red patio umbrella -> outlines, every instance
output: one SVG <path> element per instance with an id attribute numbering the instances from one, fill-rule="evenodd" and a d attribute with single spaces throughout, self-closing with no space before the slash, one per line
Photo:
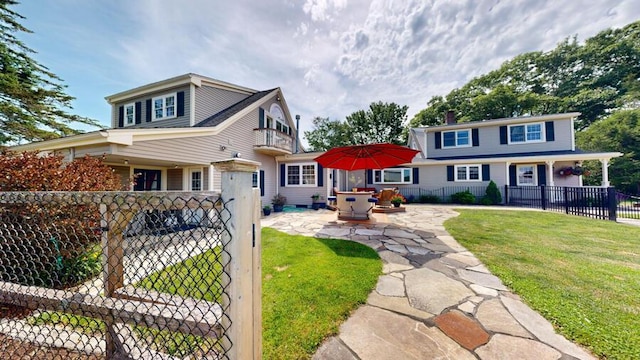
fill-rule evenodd
<path id="1" fill-rule="evenodd" d="M 351 171 L 365 169 L 383 169 L 411 162 L 412 160 L 419 151 L 403 146 L 387 143 L 380 143 L 376 144 L 354 145 L 335 148 L 329 150 L 314 159 L 318 163 L 326 168 L 342 169 Z"/>

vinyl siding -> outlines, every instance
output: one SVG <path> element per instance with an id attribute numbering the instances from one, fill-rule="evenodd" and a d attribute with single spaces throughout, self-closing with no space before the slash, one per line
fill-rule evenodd
<path id="1" fill-rule="evenodd" d="M 213 115 L 248 97 L 248 94 L 240 93 L 221 89 L 205 85 L 205 86 L 195 88 L 195 122 L 196 124 Z"/>
<path id="2" fill-rule="evenodd" d="M 324 186 L 321 187 L 317 186 L 307 187 L 299 186 L 291 186 L 279 187 L 279 193 L 287 197 L 287 204 L 294 205 L 311 205 L 312 201 L 311 196 L 317 193 L 323 196 L 326 201 L 326 196 L 327 176 L 325 170 L 324 179 Z M 305 164 L 312 163 L 312 161 L 292 161 L 285 164 L 286 165 Z M 276 177 L 280 176 L 278 174 Z"/>
<path id="3" fill-rule="evenodd" d="M 404 185 L 399 185 L 399 187 L 427 187 L 431 188 L 436 187 L 459 186 L 487 186 L 492 179 L 498 186 L 504 186 L 506 182 L 506 163 L 489 163 L 490 173 L 490 181 L 447 181 L 447 165 L 438 165 L 424 166 L 420 167 L 420 181 L 419 185 L 412 184 Z M 476 161 L 472 160 L 467 164 L 479 165 L 484 164 L 480 161 Z M 461 165 L 467 165 L 465 164 L 458 164 Z"/>
<path id="4" fill-rule="evenodd" d="M 130 168 L 127 166 L 111 166 L 111 167 L 114 171 L 115 174 L 120 177 L 120 179 L 122 186 L 122 190 L 129 191 L 130 189 Z"/>
<path id="5" fill-rule="evenodd" d="M 112 112 L 112 123 L 114 128 L 118 128 L 119 118 L 119 107 L 130 103 L 141 102 L 141 124 L 126 126 L 122 128 L 152 128 L 175 127 L 189 127 L 190 123 L 189 118 L 191 110 L 189 105 L 190 103 L 190 89 L 188 85 L 156 92 L 150 93 L 142 97 L 134 98 L 114 104 Z M 175 93 L 180 91 L 184 91 L 184 116 L 172 118 L 171 119 L 146 122 L 147 100 L 166 94 Z"/>
<path id="6" fill-rule="evenodd" d="M 470 147 L 439 149 L 435 149 L 435 137 L 437 132 L 448 131 L 444 129 L 430 129 L 427 135 L 427 151 L 429 158 L 433 158 L 493 154 L 498 155 L 502 154 L 550 151 L 568 150 L 572 150 L 571 124 L 571 120 L 554 120 L 554 126 L 555 140 L 537 143 L 510 144 L 500 145 L 500 126 L 495 126 L 479 127 L 479 146 L 475 147 Z M 517 125 L 520 123 L 514 122 L 510 125 Z M 470 130 L 474 123 L 470 123 Z"/>
<path id="7" fill-rule="evenodd" d="M 86 155 L 95 156 L 101 156 L 105 154 L 112 154 L 112 149 L 110 145 L 100 145 L 102 146 L 92 147 L 93 146 L 77 147 L 75 149 L 75 158 L 81 158 Z"/>

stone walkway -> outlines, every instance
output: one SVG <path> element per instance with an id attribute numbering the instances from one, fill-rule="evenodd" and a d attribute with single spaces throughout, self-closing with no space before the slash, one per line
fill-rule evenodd
<path id="1" fill-rule="evenodd" d="M 493 276 L 477 258 L 458 243 L 444 230 L 443 221 L 458 214 L 447 206 L 410 205 L 406 213 L 386 214 L 375 214 L 372 221 L 353 222 L 337 221 L 336 213 L 326 210 L 274 214 L 262 219 L 262 224 L 288 233 L 325 238 L 337 238 L 359 242 L 375 249 L 383 261 L 383 272 L 378 281 L 376 288 L 369 296 L 366 304 L 357 309 L 340 328 L 339 335 L 328 339 L 312 358 L 338 360 L 367 359 L 538 359 L 595 359 L 592 355 L 555 332 L 551 324 L 507 289 L 497 277 Z"/>

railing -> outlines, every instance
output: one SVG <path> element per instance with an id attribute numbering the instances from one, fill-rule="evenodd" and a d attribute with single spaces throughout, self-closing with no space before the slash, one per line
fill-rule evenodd
<path id="1" fill-rule="evenodd" d="M 549 186 L 505 186 L 504 190 L 505 196 L 505 203 L 510 206 L 537 208 L 544 210 L 556 211 L 579 216 L 616 221 L 617 204 L 616 197 L 616 192 L 614 188 L 590 187 L 571 187 Z"/>
<path id="2" fill-rule="evenodd" d="M 257 168 L 257 163 L 238 159 L 216 164 L 222 175 L 222 192 L 36 192 L 0 193 L 0 331 L 0 338 L 7 341 L 0 349 L 0 358 L 53 358 L 76 357 L 80 352 L 94 358 L 213 359 L 248 359 L 261 357 L 261 294 L 259 193 L 250 190 L 252 174 Z"/>
<path id="3" fill-rule="evenodd" d="M 261 147 L 274 148 L 286 151 L 286 152 L 291 153 L 293 152 L 293 138 L 289 135 L 275 129 L 267 128 L 262 128 L 258 129 L 254 129 L 255 138 L 254 147 Z"/>
<path id="4" fill-rule="evenodd" d="M 640 196 L 634 196 L 621 193 L 617 192 L 616 196 L 618 204 L 617 211 L 617 218 L 623 218 L 640 220 Z"/>
<path id="5" fill-rule="evenodd" d="M 469 190 L 476 198 L 478 200 L 484 196 L 486 191 L 487 186 L 448 186 L 446 187 L 402 187 L 398 189 L 400 193 L 411 202 L 428 202 L 451 203 L 451 195 Z"/>

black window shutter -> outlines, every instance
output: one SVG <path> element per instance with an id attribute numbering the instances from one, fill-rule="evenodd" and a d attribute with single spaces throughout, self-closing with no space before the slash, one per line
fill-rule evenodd
<path id="1" fill-rule="evenodd" d="M 257 126 L 261 129 L 265 127 L 265 115 L 264 110 L 263 108 L 259 108 L 259 126 Z"/>
<path id="2" fill-rule="evenodd" d="M 537 174 L 538 186 L 542 185 L 546 185 L 546 166 L 543 164 L 538 164 L 537 167 Z"/>
<path id="3" fill-rule="evenodd" d="M 548 121 L 546 122 L 545 123 L 545 131 L 546 141 L 553 141 L 555 140 L 554 127 L 554 122 L 552 121 Z"/>
<path id="4" fill-rule="evenodd" d="M 435 148 L 437 149 L 441 149 L 441 132 L 436 132 L 434 133 L 435 139 Z"/>
<path id="5" fill-rule="evenodd" d="M 135 124 L 141 124 L 141 110 L 142 112 L 141 106 L 141 102 L 136 102 L 135 105 Z"/>
<path id="6" fill-rule="evenodd" d="M 475 129 L 472 129 L 472 146 L 477 147 L 475 146 L 479 146 L 479 131 L 476 127 Z"/>
<path id="7" fill-rule="evenodd" d="M 419 169 L 418 167 L 414 167 L 412 170 L 413 172 L 413 176 L 412 183 L 415 184 L 419 184 Z"/>
<path id="8" fill-rule="evenodd" d="M 318 182 L 317 186 L 320 187 L 324 186 L 323 183 L 323 178 L 324 174 L 323 168 L 321 164 L 319 164 L 317 165 L 318 177 Z"/>
<path id="9" fill-rule="evenodd" d="M 285 186 L 286 182 L 285 175 L 286 177 L 286 166 L 285 164 L 281 164 L 280 167 L 280 186 L 283 187 Z"/>
<path id="10" fill-rule="evenodd" d="M 264 170 L 260 170 L 259 173 L 259 181 L 260 191 L 260 195 L 263 196 L 265 195 L 265 174 Z"/>
<path id="11" fill-rule="evenodd" d="M 184 116 L 185 100 L 185 95 L 184 91 L 179 91 L 181 92 L 177 92 L 177 117 Z"/>
<path id="12" fill-rule="evenodd" d="M 371 169 L 367 169 L 366 172 L 366 182 L 365 187 L 369 184 L 373 184 L 373 170 Z"/>
<path id="13" fill-rule="evenodd" d="M 448 167 L 447 165 L 447 181 L 454 181 L 454 167 L 453 165 L 449 165 Z"/>
<path id="14" fill-rule="evenodd" d="M 490 165 L 488 164 L 483 164 L 482 167 L 482 180 L 485 181 L 490 181 Z"/>
<path id="15" fill-rule="evenodd" d="M 146 122 L 151 122 L 152 120 L 152 101 L 151 99 L 147 99 L 145 103 L 146 107 Z"/>
<path id="16" fill-rule="evenodd" d="M 124 125 L 124 107 L 122 106 L 120 106 L 118 112 L 118 127 L 122 128 Z"/>
<path id="17" fill-rule="evenodd" d="M 509 185 L 512 186 L 516 186 L 517 184 L 517 178 L 516 169 L 516 165 L 510 165 L 509 168 Z"/>
<path id="18" fill-rule="evenodd" d="M 507 135 L 507 126 L 500 126 L 500 143 L 501 145 L 506 144 L 508 144 Z"/>

